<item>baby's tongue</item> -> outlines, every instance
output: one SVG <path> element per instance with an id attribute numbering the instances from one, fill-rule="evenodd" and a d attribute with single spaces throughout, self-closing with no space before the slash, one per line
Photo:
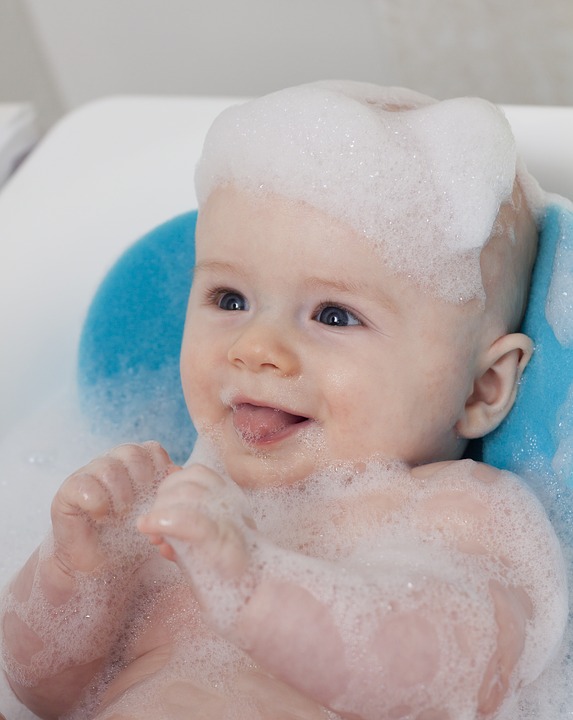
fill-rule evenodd
<path id="1" fill-rule="evenodd" d="M 233 416 L 233 423 L 235 428 L 245 440 L 261 441 L 270 438 L 287 427 L 302 421 L 304 418 L 276 409 L 269 407 L 262 407 L 249 404 L 241 404 L 235 408 Z"/>

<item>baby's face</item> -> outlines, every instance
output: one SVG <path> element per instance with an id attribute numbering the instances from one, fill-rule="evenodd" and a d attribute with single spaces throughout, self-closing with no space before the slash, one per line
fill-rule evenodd
<path id="1" fill-rule="evenodd" d="M 332 463 L 362 461 L 376 456 L 403 461 L 412 465 L 461 456 L 464 445 L 455 428 L 470 392 L 481 354 L 474 338 L 479 337 L 481 314 L 471 307 L 461 307 L 431 298 L 402 278 L 387 272 L 376 249 L 346 226 L 311 207 L 274 196 L 258 197 L 227 187 L 213 192 L 200 214 L 197 232 L 197 261 L 181 357 L 182 382 L 190 414 L 197 428 L 212 439 L 230 476 L 243 487 L 258 487 L 295 482 Z"/>

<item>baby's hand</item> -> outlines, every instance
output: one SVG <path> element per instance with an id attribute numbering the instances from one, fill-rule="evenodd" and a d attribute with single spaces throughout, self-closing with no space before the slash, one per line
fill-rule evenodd
<path id="1" fill-rule="evenodd" d="M 149 514 L 142 516 L 138 522 L 138 527 L 159 549 L 163 556 L 178 563 L 194 582 L 197 570 L 208 570 L 216 574 L 223 581 L 238 581 L 247 568 L 250 556 L 245 534 L 248 528 L 254 529 L 254 523 L 250 516 L 246 497 L 236 484 L 223 478 L 211 470 L 201 465 L 193 465 L 171 475 L 160 487 L 154 505 Z"/>
<path id="2" fill-rule="evenodd" d="M 176 468 L 165 451 L 155 441 L 140 445 L 132 444 L 121 445 L 105 455 L 94 460 L 67 478 L 54 498 L 51 509 L 54 543 L 54 554 L 63 570 L 70 575 L 77 571 L 88 573 L 107 567 L 113 557 L 115 562 L 125 553 L 138 554 L 137 546 L 127 542 L 127 535 L 137 536 L 134 526 L 135 515 L 140 513 L 142 504 L 153 496 L 159 483 Z"/>

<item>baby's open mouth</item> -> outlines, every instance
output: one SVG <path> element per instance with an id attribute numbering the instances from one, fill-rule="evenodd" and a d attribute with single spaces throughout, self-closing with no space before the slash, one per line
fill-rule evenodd
<path id="1" fill-rule="evenodd" d="M 278 408 L 254 405 L 249 403 L 241 403 L 233 407 L 233 424 L 235 429 L 244 441 L 252 444 L 269 442 L 284 438 L 294 426 L 309 421 L 308 417 L 293 414 L 287 411 Z"/>

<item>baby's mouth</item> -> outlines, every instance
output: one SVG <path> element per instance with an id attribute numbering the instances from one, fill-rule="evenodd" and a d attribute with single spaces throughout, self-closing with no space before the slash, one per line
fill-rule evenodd
<path id="1" fill-rule="evenodd" d="M 241 403 L 233 407 L 233 426 L 243 441 L 251 445 L 268 443 L 282 439 L 290 434 L 298 425 L 310 421 L 307 417 L 293 414 L 287 411 L 277 408 L 265 406 L 260 406 L 249 403 Z"/>

